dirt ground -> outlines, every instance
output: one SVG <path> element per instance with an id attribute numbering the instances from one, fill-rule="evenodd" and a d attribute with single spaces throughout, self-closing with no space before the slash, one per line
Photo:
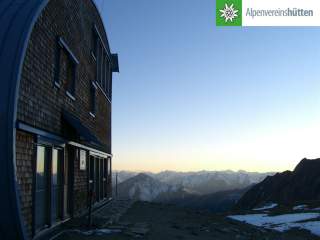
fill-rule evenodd
<path id="1" fill-rule="evenodd" d="M 187 209 L 183 209 L 172 205 L 167 205 L 141 202 L 137 202 L 120 218 L 118 222 L 105 226 L 105 228 L 120 231 L 120 233 L 106 234 L 99 235 L 99 233 L 93 234 L 87 233 L 87 235 L 77 232 L 67 232 L 50 240 L 127 240 L 131 239 L 162 240 L 210 240 L 214 239 L 221 240 L 231 240 L 235 239 L 244 240 L 303 240 L 320 239 L 312 235 L 306 231 L 294 230 L 284 233 L 266 230 L 242 223 L 231 220 L 222 215 L 216 215 L 205 212 Z"/>

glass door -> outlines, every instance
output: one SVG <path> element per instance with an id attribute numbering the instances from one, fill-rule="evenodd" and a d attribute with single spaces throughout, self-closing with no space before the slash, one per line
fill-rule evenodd
<path id="1" fill-rule="evenodd" d="M 37 147 L 36 165 L 35 188 L 35 196 L 34 203 L 35 201 L 34 223 L 36 232 L 55 224 L 63 219 L 67 206 L 67 195 L 64 194 L 65 190 L 64 176 L 65 172 L 64 157 L 64 149 L 51 146 L 39 145 Z"/>
<path id="2" fill-rule="evenodd" d="M 112 166 L 111 157 L 108 157 L 107 160 L 107 166 L 108 164 L 107 171 L 107 180 L 108 182 L 107 187 L 107 191 L 108 197 L 111 197 L 112 195 L 112 188 L 111 184 L 112 178 L 111 173 L 112 175 Z"/>
<path id="3" fill-rule="evenodd" d="M 107 158 L 99 157 L 94 155 L 90 155 L 89 168 L 89 197 L 90 195 L 90 191 L 92 190 L 94 194 L 93 193 L 94 196 L 92 200 L 92 203 L 99 202 L 107 198 L 109 194 L 108 195 L 109 185 L 108 187 L 110 175 L 109 177 L 111 166 L 109 166 L 110 163 Z"/>
<path id="4" fill-rule="evenodd" d="M 99 191 L 100 195 L 100 200 L 103 200 L 104 198 L 104 167 L 103 165 L 104 163 L 102 158 L 98 158 L 98 160 L 100 163 L 100 193 Z"/>
<path id="5" fill-rule="evenodd" d="M 92 156 L 90 156 L 89 165 L 89 199 L 89 203 L 93 203 L 95 201 L 92 195 L 94 194 L 95 190 L 95 158 Z"/>
<path id="6" fill-rule="evenodd" d="M 36 178 L 35 201 L 35 229 L 38 231 L 48 226 L 49 225 L 48 216 L 48 206 L 49 194 L 48 175 L 49 171 L 48 164 L 49 158 L 48 149 L 43 146 L 37 146 L 36 170 Z"/>
<path id="7" fill-rule="evenodd" d="M 66 160 L 63 156 L 63 161 L 64 169 L 62 169 L 62 173 L 63 177 L 62 181 L 63 189 L 63 217 L 64 219 L 69 218 L 71 214 L 70 211 L 70 201 L 69 197 L 71 190 L 72 192 L 71 186 L 71 182 L 69 178 L 71 177 L 70 170 L 71 172 L 72 168 L 69 163 L 70 162 L 70 158 Z"/>
<path id="8" fill-rule="evenodd" d="M 103 161 L 103 182 L 104 194 L 104 198 L 107 198 L 107 186 L 108 182 L 107 180 L 108 170 L 107 163 L 107 159 L 104 158 Z"/>
<path id="9" fill-rule="evenodd" d="M 96 201 L 99 202 L 100 200 L 100 164 L 99 159 L 95 157 L 95 191 Z"/>
<path id="10" fill-rule="evenodd" d="M 64 167 L 63 158 L 63 150 L 54 148 L 52 151 L 52 166 L 51 170 L 52 178 L 52 185 L 51 206 L 51 219 L 53 224 L 58 222 L 62 220 L 63 212 L 63 193 L 64 189 L 63 180 L 63 165 Z"/>

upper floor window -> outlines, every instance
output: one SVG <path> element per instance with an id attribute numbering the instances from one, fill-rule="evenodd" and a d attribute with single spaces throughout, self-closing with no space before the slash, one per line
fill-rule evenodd
<path id="1" fill-rule="evenodd" d="M 111 68 L 111 65 L 109 65 L 108 80 L 108 95 L 110 100 L 112 100 L 112 80 L 113 72 Z"/>
<path id="2" fill-rule="evenodd" d="M 93 43 L 93 49 L 95 48 L 94 46 L 96 46 L 95 54 L 92 54 L 95 56 L 96 62 L 96 80 L 97 84 L 101 90 L 102 90 L 109 101 L 111 101 L 112 73 L 112 67 L 111 69 L 112 60 L 111 56 L 104 43 L 98 30 L 96 26 L 94 26 Z"/>
<path id="3" fill-rule="evenodd" d="M 103 66 L 102 61 L 103 63 L 103 55 L 104 53 L 103 48 L 101 42 L 98 42 L 98 52 L 96 64 L 97 77 L 96 81 L 100 84 L 101 87 L 102 78 L 102 74 Z"/>
<path id="4" fill-rule="evenodd" d="M 66 92 L 69 97 L 73 99 L 75 94 L 76 72 L 77 66 L 79 62 L 70 49 L 63 39 L 59 36 L 58 40 L 57 59 L 56 64 L 55 85 L 59 87 L 62 86 L 60 85 L 65 86 Z"/>
<path id="5" fill-rule="evenodd" d="M 108 63 L 108 59 L 106 55 L 104 57 L 104 68 L 103 75 L 104 77 L 102 86 L 105 92 L 107 93 L 108 91 L 108 74 L 109 70 L 108 70 L 109 68 Z"/>
<path id="6" fill-rule="evenodd" d="M 74 95 L 75 91 L 75 87 L 76 71 L 76 67 L 73 61 L 70 60 L 70 58 L 67 58 L 66 73 L 66 88 L 67 92 L 73 95 Z"/>
<path id="7" fill-rule="evenodd" d="M 96 111 L 96 91 L 97 87 L 94 82 L 91 82 L 91 85 L 89 89 L 90 90 L 89 94 L 90 98 L 89 100 L 90 104 L 90 113 L 93 117 L 95 115 Z"/>
<path id="8" fill-rule="evenodd" d="M 111 64 L 108 64 L 106 67 L 106 71 L 105 75 L 106 77 L 105 82 L 106 80 L 105 87 L 105 91 L 109 99 L 111 100 L 112 83 L 112 75 Z"/>
<path id="9" fill-rule="evenodd" d="M 98 42 L 98 36 L 95 30 L 93 28 L 92 35 L 92 44 L 91 49 L 92 47 L 91 52 L 92 54 L 95 59 L 97 58 Z"/>
<path id="10" fill-rule="evenodd" d="M 105 73 L 106 63 L 105 65 L 106 61 L 106 53 L 103 53 L 101 61 L 101 72 L 100 87 L 101 85 L 102 89 L 105 89 Z"/>

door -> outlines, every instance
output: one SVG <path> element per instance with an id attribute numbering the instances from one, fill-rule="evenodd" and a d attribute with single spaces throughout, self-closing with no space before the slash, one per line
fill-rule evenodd
<path id="1" fill-rule="evenodd" d="M 92 156 L 90 156 L 89 161 L 89 204 L 92 203 L 90 204 L 94 203 L 95 199 L 94 200 L 93 196 L 92 196 L 95 191 L 95 158 Z"/>
<path id="2" fill-rule="evenodd" d="M 99 202 L 100 200 L 100 164 L 99 159 L 95 157 L 95 191 L 96 201 Z"/>
<path id="3" fill-rule="evenodd" d="M 111 183 L 112 179 L 112 175 L 111 177 L 112 171 L 112 167 L 111 163 L 112 165 L 111 159 L 109 156 L 107 159 L 107 191 L 108 197 L 111 197 L 112 195 L 112 181 Z"/>
<path id="4" fill-rule="evenodd" d="M 92 203 L 99 202 L 107 198 L 108 196 L 108 185 L 109 181 L 108 176 L 109 175 L 111 166 L 109 168 L 109 162 L 107 158 L 99 157 L 94 155 L 90 155 L 89 166 L 89 198 L 91 189 L 94 193 L 94 197 L 92 199 Z"/>
<path id="5" fill-rule="evenodd" d="M 103 200 L 104 198 L 104 162 L 102 158 L 98 158 L 98 160 L 100 164 L 100 200 Z"/>
<path id="6" fill-rule="evenodd" d="M 64 195 L 65 203 L 64 201 L 65 207 L 64 205 L 65 213 L 65 217 L 73 217 L 74 215 L 74 167 L 76 159 L 76 148 L 72 146 L 68 145 L 70 146 L 67 146 L 67 155 L 66 153 L 67 158 L 65 161 L 65 170 L 64 168 L 65 176 L 64 182 L 65 184 L 65 190 L 66 194 Z"/>
<path id="7" fill-rule="evenodd" d="M 103 170 L 104 168 L 103 175 L 103 182 L 104 194 L 104 198 L 107 198 L 107 183 L 108 185 L 107 177 L 108 173 L 107 160 L 105 157 L 103 160 Z"/>
<path id="8" fill-rule="evenodd" d="M 48 226 L 49 225 L 48 212 L 49 189 L 48 185 L 49 167 L 48 163 L 49 161 L 49 151 L 46 147 L 42 146 L 37 146 L 36 170 L 36 174 L 35 205 L 35 226 L 36 232 Z"/>
<path id="9" fill-rule="evenodd" d="M 63 155 L 63 161 L 64 169 L 62 169 L 62 173 L 63 177 L 62 181 L 63 187 L 63 218 L 65 219 L 70 217 L 71 213 L 70 208 L 71 208 L 70 203 L 70 198 L 72 190 L 72 184 L 71 186 L 72 181 L 70 178 L 70 174 L 71 176 L 73 175 L 69 173 L 73 170 L 71 163 L 70 165 L 70 159 L 65 159 Z"/>
<path id="10" fill-rule="evenodd" d="M 63 194 L 64 189 L 63 180 L 63 172 L 64 168 L 63 155 L 63 150 L 54 148 L 52 151 L 52 166 L 51 171 L 52 177 L 52 181 L 51 210 L 51 219 L 53 224 L 54 224 L 62 220 L 63 214 L 63 201 L 64 203 Z"/>
<path id="11" fill-rule="evenodd" d="M 63 219 L 65 214 L 67 211 L 67 193 L 65 197 L 64 192 L 67 192 L 64 183 L 65 166 L 64 161 L 64 150 L 65 149 L 51 146 L 47 145 L 38 145 L 37 148 L 35 182 L 35 197 L 34 201 L 35 205 L 34 212 L 34 227 L 36 232 L 55 224 Z"/>

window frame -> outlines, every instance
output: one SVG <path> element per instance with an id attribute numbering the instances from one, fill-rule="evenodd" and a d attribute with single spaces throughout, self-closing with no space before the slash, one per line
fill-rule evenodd
<path id="1" fill-rule="evenodd" d="M 89 113 L 91 116 L 95 118 L 96 112 L 96 94 L 97 86 L 94 81 L 91 81 L 90 89 L 89 104 L 90 109 Z"/>
<path id="2" fill-rule="evenodd" d="M 97 59 L 98 42 L 98 36 L 95 30 L 93 28 L 92 30 L 92 37 L 91 54 L 94 60 L 96 61 Z"/>
<path id="3" fill-rule="evenodd" d="M 111 96 L 112 94 L 112 90 L 108 88 L 112 87 L 111 80 L 112 82 L 112 56 L 110 52 L 109 48 L 106 47 L 102 37 L 96 25 L 94 23 L 93 25 L 93 31 L 97 38 L 97 51 L 98 51 L 95 57 L 96 61 L 95 71 L 96 73 L 95 82 L 97 86 L 102 92 L 103 94 L 110 103 L 112 102 Z"/>
<path id="4" fill-rule="evenodd" d="M 71 50 L 70 48 L 61 36 L 60 36 L 58 37 L 57 38 L 57 43 L 56 64 L 56 71 L 54 79 L 54 86 L 58 87 L 59 89 L 61 86 L 60 76 L 61 66 L 61 51 L 65 51 L 64 52 L 68 57 L 68 62 L 67 64 L 71 69 L 71 86 L 69 86 L 70 83 L 67 83 L 66 94 L 67 96 L 73 100 L 75 100 L 76 79 L 77 79 L 77 68 L 79 64 L 79 61 Z"/>

